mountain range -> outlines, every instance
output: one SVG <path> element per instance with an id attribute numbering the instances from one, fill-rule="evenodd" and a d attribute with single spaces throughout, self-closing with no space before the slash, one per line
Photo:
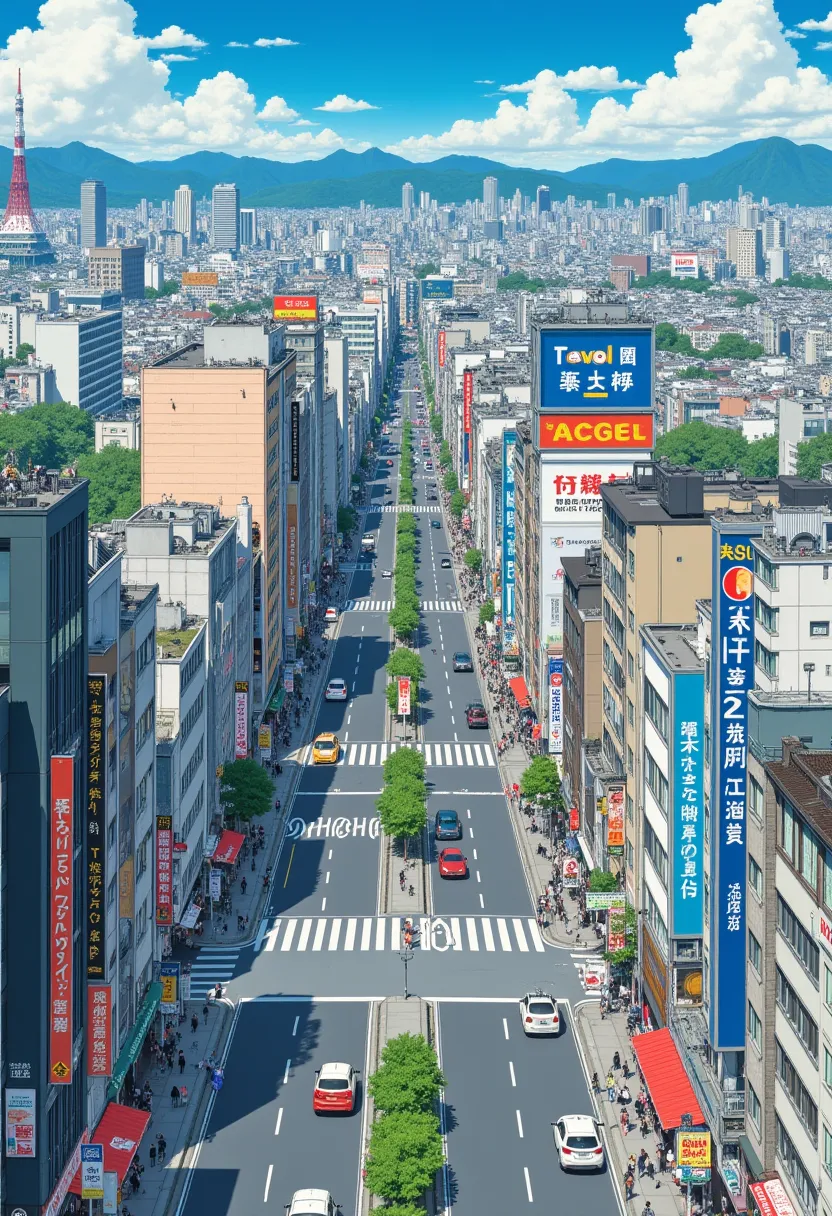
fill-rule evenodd
<path id="1" fill-rule="evenodd" d="M 564 201 L 569 194 L 605 206 L 608 192 L 616 192 L 620 206 L 625 196 L 632 199 L 674 193 L 680 181 L 688 182 L 690 202 L 736 198 L 740 188 L 775 204 L 832 205 L 832 151 L 816 144 L 798 145 L 780 136 L 739 143 L 706 157 L 657 161 L 612 159 L 563 172 L 509 166 L 480 157 L 451 155 L 429 163 L 415 163 L 373 147 L 360 154 L 340 150 L 324 158 L 290 163 L 202 150 L 170 161 L 132 162 L 78 141 L 59 148 L 37 147 L 26 150 L 33 205 L 44 208 L 78 207 L 81 180 L 94 177 L 106 183 L 110 207 L 133 207 L 142 197 L 156 203 L 172 197 L 177 186 L 188 183 L 200 197 L 209 197 L 214 183 L 230 180 L 239 186 L 243 205 L 297 207 L 357 206 L 361 200 L 378 207 L 399 207 L 403 182 L 411 181 L 417 198 L 424 189 L 442 205 L 481 197 L 483 176 L 497 175 L 504 198 L 516 191 L 533 197 L 538 185 L 548 185 L 553 199 Z M 12 162 L 12 150 L 0 147 L 0 200 L 7 194 Z"/>

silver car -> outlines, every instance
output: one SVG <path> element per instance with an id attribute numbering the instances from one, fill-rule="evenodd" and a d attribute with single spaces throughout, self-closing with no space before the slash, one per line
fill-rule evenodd
<path id="1" fill-rule="evenodd" d="M 560 1030 L 560 1021 L 558 1005 L 555 999 L 548 994 L 540 991 L 527 993 L 520 1001 L 519 1006 L 522 1026 L 524 1031 L 527 1035 L 557 1035 Z"/>

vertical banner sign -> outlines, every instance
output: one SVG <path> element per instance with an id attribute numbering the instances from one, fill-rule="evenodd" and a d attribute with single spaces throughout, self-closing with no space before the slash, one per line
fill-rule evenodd
<path id="1" fill-rule="evenodd" d="M 298 559 L 298 513 L 297 488 L 290 486 L 287 490 L 286 549 L 286 585 L 287 611 L 296 619 L 298 610 L 299 582 Z"/>
<path id="2" fill-rule="evenodd" d="M 103 1144 L 88 1144 L 81 1147 L 81 1200 L 103 1199 L 104 1191 Z"/>
<path id="3" fill-rule="evenodd" d="M 411 681 L 409 677 L 398 677 L 398 714 L 402 716 L 409 716 L 411 709 Z"/>
<path id="4" fill-rule="evenodd" d="M 72 756 L 52 756 L 50 764 L 50 830 L 51 840 L 50 897 L 50 1083 L 70 1084 L 72 1077 L 73 1019 L 73 846 L 74 826 L 73 803 L 74 761 Z"/>
<path id="5" fill-rule="evenodd" d="M 550 656 L 548 660 L 549 686 L 549 754 L 562 754 L 563 748 L 562 707 L 563 677 L 563 658 Z"/>
<path id="6" fill-rule="evenodd" d="M 624 809 L 624 785 L 615 785 L 608 788 L 607 797 L 607 851 L 610 856 L 622 856 L 624 852 L 625 834 Z"/>
<path id="7" fill-rule="evenodd" d="M 673 917 L 673 934 L 680 936 L 700 936 L 703 931 L 703 880 L 704 812 L 703 774 L 704 764 L 704 675 L 698 674 L 676 675 L 674 682 L 673 804 L 674 810 Z"/>
<path id="8" fill-rule="evenodd" d="M 36 1135 L 36 1091 L 32 1089 L 22 1089 L 7 1087 L 5 1091 L 5 1149 L 7 1157 L 23 1157 L 34 1158 L 37 1152 Z"/>
<path id="9" fill-rule="evenodd" d="M 438 363 L 440 368 L 444 368 L 446 361 L 446 331 L 441 329 L 438 333 Z"/>
<path id="10" fill-rule="evenodd" d="M 112 1051 L 112 989 L 110 985 L 89 985 L 87 991 L 87 1076 L 107 1077 L 112 1075 L 113 1058 Z"/>
<path id="11" fill-rule="evenodd" d="M 290 481 L 297 484 L 300 479 L 300 439 L 299 435 L 300 427 L 300 401 L 292 400 L 290 408 Z"/>
<path id="12" fill-rule="evenodd" d="M 180 963 L 165 962 L 160 965 L 160 979 L 162 986 L 162 992 L 160 1004 L 160 1010 L 164 1013 L 177 1013 L 179 1005 Z"/>
<path id="13" fill-rule="evenodd" d="M 172 876 L 173 854 L 172 815 L 156 815 L 156 925 L 169 926 L 173 924 L 173 889 Z"/>
<path id="14" fill-rule="evenodd" d="M 245 759 L 248 754 L 248 681 L 236 681 L 235 686 L 235 759 Z"/>
<path id="15" fill-rule="evenodd" d="M 258 730 L 258 745 L 259 749 L 263 755 L 271 755 L 272 747 L 272 727 L 268 724 L 261 724 Z"/>
<path id="16" fill-rule="evenodd" d="M 473 372 L 466 370 L 463 374 L 463 441 L 462 488 L 466 490 L 470 489 L 471 424 L 471 419 L 473 399 Z"/>
<path id="17" fill-rule="evenodd" d="M 712 869 L 711 948 L 712 970 L 709 1011 L 711 1040 L 715 1050 L 743 1049 L 745 1041 L 746 895 L 747 837 L 746 833 L 748 692 L 754 679 L 753 554 L 750 535 L 724 531 L 713 527 L 714 602 L 713 655 L 716 677 L 713 683 L 712 733 L 714 752 L 712 775 L 714 795 L 714 865 Z"/>
<path id="18" fill-rule="evenodd" d="M 626 905 L 622 894 L 622 902 L 611 906 L 607 911 L 608 939 L 607 947 L 609 952 L 624 949 L 626 945 Z"/>
<path id="19" fill-rule="evenodd" d="M 514 601 L 515 589 L 515 543 L 516 531 L 515 508 L 515 489 L 513 456 L 516 439 L 516 431 L 504 430 L 503 435 L 502 487 L 502 544 L 501 567 L 502 595 L 502 620 L 504 653 L 514 652 L 515 642 L 515 605 Z"/>
<path id="20" fill-rule="evenodd" d="M 570 809 L 569 816 L 569 828 L 571 832 L 578 832 L 580 829 L 580 812 L 578 806 L 574 806 Z"/>
<path id="21" fill-rule="evenodd" d="M 86 932 L 87 980 L 103 980 L 105 973 L 106 927 L 105 923 L 106 863 L 106 727 L 107 681 L 104 675 L 90 675 L 88 679 L 87 728 L 88 746 L 87 813 L 86 836 L 87 899 Z"/>

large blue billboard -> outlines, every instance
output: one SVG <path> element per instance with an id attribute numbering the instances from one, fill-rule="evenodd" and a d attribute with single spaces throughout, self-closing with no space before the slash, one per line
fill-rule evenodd
<path id="1" fill-rule="evenodd" d="M 704 673 L 686 673 L 675 676 L 673 686 L 673 838 L 671 870 L 673 876 L 672 931 L 674 936 L 701 936 L 703 931 L 704 843 Z"/>
<path id="2" fill-rule="evenodd" d="M 422 300 L 434 300 L 439 299 L 443 300 L 452 299 L 454 295 L 454 280 L 450 279 L 430 279 L 426 278 L 421 281 L 421 296 Z"/>
<path id="3" fill-rule="evenodd" d="M 513 456 L 516 439 L 516 432 L 512 430 L 504 430 L 503 435 L 502 487 L 502 558 L 501 563 L 503 652 L 508 652 L 515 647 L 515 540 L 516 536 L 515 513 L 515 489 Z"/>
<path id="4" fill-rule="evenodd" d="M 604 408 L 621 409 L 651 409 L 653 405 L 653 341 L 651 328 L 615 328 L 584 325 L 566 328 L 544 328 L 539 331 L 539 400 L 536 404 L 540 410 Z"/>
<path id="5" fill-rule="evenodd" d="M 709 1029 L 714 1050 L 744 1050 L 745 1036 L 747 914 L 746 916 L 748 693 L 754 682 L 753 553 L 749 532 L 732 532 L 714 522 L 713 537 L 712 713 L 712 867 L 710 924 Z"/>

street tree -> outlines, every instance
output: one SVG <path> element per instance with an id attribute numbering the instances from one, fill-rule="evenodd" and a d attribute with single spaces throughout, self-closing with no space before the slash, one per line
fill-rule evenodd
<path id="1" fill-rule="evenodd" d="M 481 572 L 483 563 L 483 555 L 480 549 L 471 549 L 465 552 L 464 560 L 465 564 L 473 573 L 478 574 Z"/>
<path id="2" fill-rule="evenodd" d="M 431 418 L 430 425 L 434 438 L 438 441 L 442 440 L 443 427 L 441 415 L 436 414 Z"/>
<path id="3" fill-rule="evenodd" d="M 345 534 L 349 534 L 357 528 L 358 520 L 357 514 L 353 508 L 348 506 L 340 506 L 337 510 L 337 531 Z"/>
<path id="4" fill-rule="evenodd" d="M 391 753 L 384 762 L 383 768 L 385 781 L 394 787 L 397 783 L 413 778 L 423 782 L 425 771 L 425 758 L 421 753 L 410 747 L 402 747 Z"/>
<path id="5" fill-rule="evenodd" d="M 399 639 L 404 639 L 413 634 L 418 627 L 420 618 L 418 610 L 398 603 L 388 615 L 388 623 Z"/>
<path id="6" fill-rule="evenodd" d="M 590 873 L 589 880 L 589 890 L 593 892 L 612 892 L 618 890 L 618 884 L 615 875 L 608 871 L 595 869 Z"/>
<path id="7" fill-rule="evenodd" d="M 434 1049 L 421 1034 L 404 1033 L 388 1041 L 382 1052 L 380 1066 L 368 1081 L 368 1088 L 377 1109 L 386 1113 L 399 1112 L 429 1112 L 433 1110 L 445 1081 Z"/>
<path id="8" fill-rule="evenodd" d="M 777 435 L 772 435 L 749 443 L 747 450 L 740 460 L 740 468 L 747 478 L 760 479 L 765 478 L 776 479 L 778 475 L 779 463 L 779 441 Z"/>
<path id="9" fill-rule="evenodd" d="M 381 826 L 386 835 L 403 842 L 405 860 L 407 857 L 407 840 L 420 834 L 426 826 L 425 783 L 414 777 L 400 778 L 386 786 L 376 803 Z"/>
<path id="10" fill-rule="evenodd" d="M 815 480 L 820 478 L 821 465 L 832 463 L 832 433 L 826 433 L 799 444 L 797 448 L 797 476 Z"/>
<path id="11" fill-rule="evenodd" d="M 114 519 L 127 519 L 141 507 L 141 452 L 112 445 L 104 447 L 100 452 L 91 452 L 79 458 L 76 467 L 77 475 L 89 478 L 89 521 L 90 525 L 108 522 Z"/>
<path id="12" fill-rule="evenodd" d="M 94 452 L 95 425 L 93 416 L 71 404 L 38 404 L 14 414 L 4 413 L 0 416 L 0 455 L 14 451 L 19 468 L 24 468 L 30 462 L 51 468 L 62 469 L 76 461 L 80 457 Z"/>
<path id="13" fill-rule="evenodd" d="M 265 769 L 253 759 L 245 758 L 223 766 L 220 789 L 220 799 L 225 817 L 246 823 L 253 818 L 265 815 L 271 807 L 274 790 L 272 782 Z"/>
<path id="14" fill-rule="evenodd" d="M 657 440 L 654 454 L 657 459 L 665 458 L 673 465 L 690 465 L 706 470 L 715 470 L 738 466 L 747 452 L 748 444 L 741 432 L 707 425 L 701 419 L 672 429 Z"/>
<path id="15" fill-rule="evenodd" d="M 424 680 L 425 675 L 425 669 L 423 661 L 419 654 L 407 648 L 396 648 L 390 656 L 385 666 L 388 673 L 391 677 L 407 676 L 416 681 Z"/>
<path id="16" fill-rule="evenodd" d="M 522 796 L 531 799 L 539 799 L 552 810 L 562 803 L 561 784 L 556 761 L 553 756 L 535 756 L 522 775 L 520 785 Z"/>
<path id="17" fill-rule="evenodd" d="M 397 520 L 397 534 L 407 533 L 415 533 L 417 529 L 417 522 L 414 514 L 410 512 L 406 512 L 398 515 Z"/>
<path id="18" fill-rule="evenodd" d="M 494 621 L 495 615 L 495 608 L 492 600 L 488 600 L 480 606 L 479 613 L 479 624 L 483 625 Z"/>
<path id="19" fill-rule="evenodd" d="M 459 487 L 458 477 L 455 471 L 449 470 L 445 475 L 443 481 L 444 490 L 449 494 L 455 493 Z"/>
<path id="20" fill-rule="evenodd" d="M 367 1157 L 366 1172 L 366 1184 L 371 1193 L 382 1198 L 401 1201 L 415 1199 L 432 1185 L 436 1174 L 444 1164 L 443 1146 L 436 1115 L 424 1112 L 416 1113 L 395 1112 L 383 1117 L 373 1125 Z"/>
<path id="21" fill-rule="evenodd" d="M 610 928 L 612 932 L 620 934 L 623 930 L 625 942 L 624 948 L 604 952 L 604 959 L 617 967 L 624 968 L 629 972 L 634 965 L 637 957 L 638 924 L 636 910 L 632 904 L 628 903 L 622 908 L 610 909 L 607 914 L 610 919 Z"/>
<path id="22" fill-rule="evenodd" d="M 458 520 L 461 518 L 466 506 L 466 500 L 464 495 L 461 490 L 456 490 L 451 496 L 449 506 L 450 513 Z"/>

